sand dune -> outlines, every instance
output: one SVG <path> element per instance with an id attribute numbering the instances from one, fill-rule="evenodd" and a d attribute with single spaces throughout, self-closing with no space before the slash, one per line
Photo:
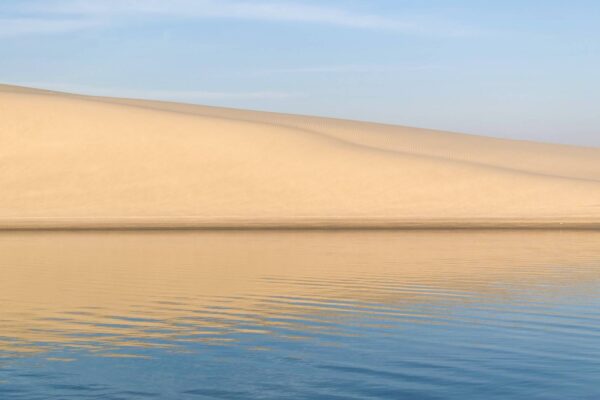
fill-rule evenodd
<path id="1" fill-rule="evenodd" d="M 379 124 L 228 109 L 151 101 L 78 96 L 0 85 L 0 228 L 188 227 L 600 227 L 600 149 L 507 140 Z"/>

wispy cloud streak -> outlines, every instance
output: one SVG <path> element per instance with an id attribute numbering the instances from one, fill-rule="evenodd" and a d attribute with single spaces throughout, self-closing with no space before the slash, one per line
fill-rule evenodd
<path id="1" fill-rule="evenodd" d="M 52 19 L 20 17 L 18 18 L 4 18 L 0 17 L 0 38 L 5 37 L 12 37 L 33 34 L 51 34 L 71 32 L 99 26 L 99 22 L 91 19 L 65 18 Z"/>
<path id="2" fill-rule="evenodd" d="M 341 73 L 393 73 L 411 71 L 416 71 L 437 69 L 440 67 L 435 65 L 422 64 L 420 65 L 326 65 L 316 66 L 294 67 L 267 69 L 256 72 L 259 73 L 267 74 L 276 73 L 288 73 L 309 74 L 313 73 L 317 74 L 322 73 L 330 73 L 334 74 Z"/>
<path id="3" fill-rule="evenodd" d="M 39 19 L 31 19 L 29 33 L 38 33 L 44 30 L 44 24 L 50 24 L 58 33 L 62 22 L 62 31 L 97 26 L 101 21 L 105 24 L 113 24 L 121 18 L 143 18 L 154 19 L 158 18 L 203 19 L 210 18 L 235 19 L 296 23 L 310 23 L 358 29 L 365 29 L 414 34 L 437 34 L 457 36 L 471 33 L 466 28 L 443 21 L 424 20 L 424 18 L 392 16 L 373 14 L 337 7 L 304 3 L 299 1 L 248 0 L 107 0 L 25 0 L 0 6 L 0 14 L 32 15 Z M 4 28 L 5 34 L 12 28 L 14 34 L 23 34 L 28 32 L 25 27 Z M 54 18 L 65 18 L 49 22 L 43 17 Z M 82 25 L 76 27 L 73 23 L 72 17 Z"/>

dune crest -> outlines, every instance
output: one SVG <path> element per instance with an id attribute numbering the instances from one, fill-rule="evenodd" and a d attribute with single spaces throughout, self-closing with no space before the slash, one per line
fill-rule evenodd
<path id="1" fill-rule="evenodd" d="M 228 109 L 153 101 L 80 96 L 0 85 L 0 228 L 176 228 L 313 227 L 336 228 L 553 227 L 600 228 L 600 149 L 498 139 L 379 124 Z"/>

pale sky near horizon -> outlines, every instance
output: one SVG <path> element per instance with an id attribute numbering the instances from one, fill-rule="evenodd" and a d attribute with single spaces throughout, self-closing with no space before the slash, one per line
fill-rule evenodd
<path id="1" fill-rule="evenodd" d="M 0 82 L 91 94 L 163 99 L 212 105 L 366 120 L 503 137 L 600 146 L 600 0 L 512 0 L 498 1 L 454 0 L 129 0 L 1 0 L 0 5 Z"/>

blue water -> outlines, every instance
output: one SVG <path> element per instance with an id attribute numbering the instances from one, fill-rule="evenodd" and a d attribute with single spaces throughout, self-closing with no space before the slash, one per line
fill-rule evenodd
<path id="1" fill-rule="evenodd" d="M 239 233 L 188 233 L 29 233 L 0 235 L 0 313 L 0 399 L 600 399 L 600 233 L 487 232 Z"/>

